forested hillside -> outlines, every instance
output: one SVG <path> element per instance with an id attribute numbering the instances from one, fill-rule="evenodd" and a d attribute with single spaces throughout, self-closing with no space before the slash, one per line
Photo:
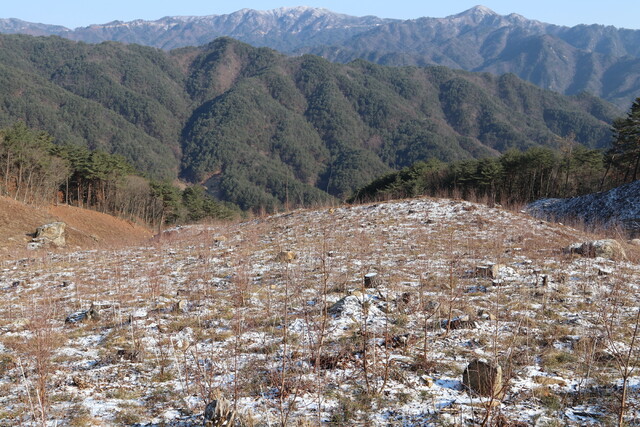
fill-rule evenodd
<path id="1" fill-rule="evenodd" d="M 129 22 L 116 21 L 72 30 L 61 26 L 36 24 L 13 19 L 0 19 L 0 32 L 39 35 L 57 35 L 79 41 L 98 43 L 108 40 L 152 46 L 167 50 L 181 47 L 204 45 L 221 36 L 228 36 L 256 46 L 269 47 L 288 54 L 299 55 L 306 53 L 316 54 L 337 62 L 347 63 L 356 59 L 363 59 L 383 65 L 401 66 L 412 65 L 421 66 L 438 65 L 478 72 L 489 72 L 497 75 L 512 73 L 543 88 L 571 95 L 585 91 L 614 103 L 624 109 L 640 94 L 640 31 L 601 25 L 560 26 L 532 20 L 516 14 L 500 15 L 483 6 L 476 6 L 463 12 L 442 18 L 423 17 L 407 20 L 383 19 L 372 16 L 356 17 L 336 13 L 329 10 L 307 7 L 286 7 L 264 11 L 245 9 L 225 15 L 195 16 L 171 16 L 152 21 L 137 20 Z"/>
<path id="2" fill-rule="evenodd" d="M 523 152 L 516 150 L 510 150 L 498 157 L 468 160 L 447 164 L 432 160 L 428 162 L 418 162 L 401 170 L 392 172 L 376 179 L 356 191 L 349 202 L 363 202 L 412 197 L 420 195 L 443 196 L 485 202 L 491 205 L 497 203 L 513 206 L 519 206 L 543 197 L 566 197 L 590 193 L 619 183 L 620 174 L 611 174 L 605 181 L 606 162 L 605 155 L 599 150 L 585 148 L 566 140 L 566 144 L 560 151 L 542 147 L 534 147 Z"/>
<path id="3" fill-rule="evenodd" d="M 640 147 L 638 143 L 640 132 L 640 98 L 636 98 L 628 114 L 613 121 L 611 143 L 607 150 L 590 149 L 578 144 L 571 138 L 563 138 L 559 149 L 544 147 L 532 147 L 523 152 L 518 150 L 509 150 L 497 157 L 460 161 L 447 164 L 434 159 L 427 162 L 418 161 L 412 165 L 379 177 L 356 191 L 349 201 L 356 202 L 412 197 L 422 195 L 461 197 L 469 200 L 516 205 L 526 204 L 540 199 L 563 198 L 587 195 L 586 200 L 601 198 L 600 204 L 606 204 L 608 199 L 606 195 L 593 196 L 588 194 L 606 190 L 637 180 L 640 175 Z M 587 220 L 587 215 L 576 208 L 572 215 Z M 569 204 L 554 202 L 555 206 L 576 207 L 583 203 Z M 589 222 L 594 223 L 593 215 L 599 209 L 591 209 Z M 571 216 L 564 212 L 557 217 Z M 624 200 L 619 194 L 616 189 L 617 199 Z M 614 217 L 609 213 L 606 217 Z"/>
<path id="4" fill-rule="evenodd" d="M 585 91 L 605 99 L 625 109 L 640 93 L 639 77 L 640 55 L 640 31 L 600 25 L 580 25 L 569 27 L 547 24 L 515 14 L 502 16 L 483 6 L 477 6 L 464 12 L 444 18 L 423 18 L 385 23 L 371 28 L 332 46 L 301 47 L 298 52 L 318 54 L 333 61 L 346 62 L 359 58 L 386 65 L 440 65 L 472 71 L 496 74 L 512 73 L 543 88 L 567 94 L 575 94 Z"/>
<path id="5" fill-rule="evenodd" d="M 57 143 L 70 143 L 119 154 L 152 177 L 184 179 L 205 184 L 214 196 L 247 208 L 273 209 L 283 205 L 311 205 L 347 195 L 384 173 L 432 158 L 447 161 L 494 156 L 511 148 L 523 150 L 537 146 L 559 147 L 565 137 L 592 148 L 606 146 L 610 140 L 610 122 L 621 112 L 608 103 L 587 95 L 568 97 L 540 89 L 509 74 L 499 77 L 453 70 L 442 67 L 383 67 L 360 60 L 341 66 L 315 56 L 288 57 L 266 48 L 255 48 L 225 37 L 200 48 L 187 48 L 166 52 L 151 48 L 110 42 L 92 46 L 55 37 L 1 36 L 0 41 L 0 78 L 5 89 L 0 95 L 0 124 L 6 126 L 22 118 L 29 126 L 49 132 Z"/>
<path id="6" fill-rule="evenodd" d="M 60 203 L 91 209 L 156 226 L 168 223 L 195 221 L 207 218 L 220 219 L 230 218 L 240 213 L 236 207 L 219 203 L 205 193 L 203 187 L 194 185 L 181 190 L 170 183 L 150 180 L 144 177 L 120 155 L 109 154 L 103 151 L 66 143 L 55 145 L 51 136 L 47 132 L 30 129 L 21 120 L 13 125 L 0 130 L 0 195 L 9 197 L 19 202 L 34 205 L 52 205 Z"/>

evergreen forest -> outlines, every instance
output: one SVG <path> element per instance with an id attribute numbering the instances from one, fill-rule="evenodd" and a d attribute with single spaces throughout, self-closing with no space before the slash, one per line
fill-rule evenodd
<path id="1" fill-rule="evenodd" d="M 240 212 L 236 207 L 216 201 L 206 193 L 202 186 L 194 185 L 181 190 L 167 181 L 148 180 L 120 155 L 107 153 L 100 150 L 91 150 L 83 146 L 53 144 L 53 138 L 47 132 L 30 129 L 20 120 L 13 125 L 0 130 L 0 168 L 2 175 L 0 183 L 0 194 L 31 204 L 64 203 L 96 210 L 132 220 L 140 220 L 149 225 L 158 226 L 180 222 L 208 219 L 226 219 L 236 217 Z"/>
<path id="2" fill-rule="evenodd" d="M 5 129 L 2 161 L 6 171 L 3 190 L 20 199 L 43 198 L 34 193 L 36 174 L 29 177 L 13 163 L 8 134 L 19 131 L 35 132 L 36 150 L 44 160 L 63 163 L 52 176 L 37 175 L 47 186 L 50 198 L 52 188 L 60 188 L 58 199 L 111 211 L 169 220 L 227 215 L 229 209 L 273 211 L 287 207 L 320 205 L 348 198 L 380 177 L 427 169 L 464 193 L 471 177 L 482 176 L 479 190 L 495 198 L 506 197 L 500 179 L 513 186 L 520 185 L 508 178 L 510 169 L 536 171 L 527 198 L 546 193 L 544 188 L 569 194 L 594 189 L 606 167 L 603 151 L 609 149 L 612 140 L 611 123 L 623 113 L 614 106 L 585 92 L 571 97 L 541 89 L 510 74 L 500 76 L 449 69 L 445 67 L 385 67 L 360 60 L 338 65 L 313 55 L 288 57 L 268 48 L 256 48 L 226 37 L 204 46 L 164 51 L 149 47 L 108 42 L 95 45 L 53 37 L 1 35 L 0 48 L 0 127 Z M 154 202 L 118 202 L 123 187 L 149 186 Z M 178 178 L 190 186 L 186 194 L 169 184 Z"/>
<path id="3" fill-rule="evenodd" d="M 606 149 L 590 149 L 578 143 L 571 137 L 563 139 L 558 149 L 546 147 L 533 147 L 523 151 L 511 149 L 499 156 L 445 163 L 434 158 L 417 162 L 400 170 L 383 175 L 357 190 L 348 200 L 353 203 L 428 195 L 453 197 L 516 206 L 545 198 L 567 198 L 605 190 L 637 180 L 640 169 L 640 98 L 638 98 L 625 116 L 616 118 L 613 123 L 610 146 Z"/>

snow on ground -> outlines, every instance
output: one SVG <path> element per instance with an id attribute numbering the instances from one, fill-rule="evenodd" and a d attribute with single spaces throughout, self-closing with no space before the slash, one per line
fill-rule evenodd
<path id="1" fill-rule="evenodd" d="M 303 420 L 309 424 L 434 425 L 469 425 L 482 422 L 488 410 L 493 423 L 584 425 L 606 424 L 615 421 L 622 384 L 621 365 L 635 367 L 640 344 L 632 340 L 638 305 L 637 249 L 626 245 L 628 260 L 589 259 L 561 252 L 569 244 L 595 239 L 571 228 L 472 203 L 425 198 L 412 200 L 281 214 L 240 223 L 173 228 L 144 246 L 115 250 L 33 254 L 33 258 L 0 260 L 0 332 L 0 425 L 27 424 L 44 418 L 51 425 L 201 425 L 205 404 L 219 394 L 234 402 L 245 420 L 253 417 L 256 425 L 292 425 Z M 476 357 L 500 363 L 506 383 L 502 399 L 481 397 L 464 389 L 461 372 Z M 626 416 L 630 423 L 639 417 L 638 378 L 631 370 Z"/>
<path id="2" fill-rule="evenodd" d="M 620 227 L 636 235 L 640 232 L 640 180 L 639 180 L 602 192 L 566 199 L 542 199 L 527 205 L 527 210 L 534 216 L 546 219 L 555 219 L 563 221 L 580 221 L 595 227 L 605 227 L 609 228 Z"/>

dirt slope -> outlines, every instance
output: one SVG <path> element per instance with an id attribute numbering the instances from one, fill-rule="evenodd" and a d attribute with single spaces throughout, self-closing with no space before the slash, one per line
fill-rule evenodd
<path id="1" fill-rule="evenodd" d="M 137 224 L 94 211 L 64 205 L 44 207 L 29 206 L 6 197 L 0 197 L 0 256 L 10 256 L 21 253 L 26 247 L 37 227 L 55 221 L 61 221 L 67 224 L 66 233 L 67 247 L 71 249 L 82 249 L 128 245 L 140 243 L 152 237 L 152 232 L 148 229 Z"/>

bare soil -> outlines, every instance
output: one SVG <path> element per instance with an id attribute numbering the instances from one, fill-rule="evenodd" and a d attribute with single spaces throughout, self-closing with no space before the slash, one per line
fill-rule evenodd
<path id="1" fill-rule="evenodd" d="M 0 197 L 0 257 L 11 257 L 22 253 L 38 227 L 51 222 L 61 221 L 67 224 L 66 232 L 67 248 L 72 250 L 125 246 L 139 244 L 151 238 L 153 234 L 151 230 L 141 225 L 105 214 L 94 211 L 66 205 L 48 206 L 40 207 L 27 205 L 6 197 Z"/>

